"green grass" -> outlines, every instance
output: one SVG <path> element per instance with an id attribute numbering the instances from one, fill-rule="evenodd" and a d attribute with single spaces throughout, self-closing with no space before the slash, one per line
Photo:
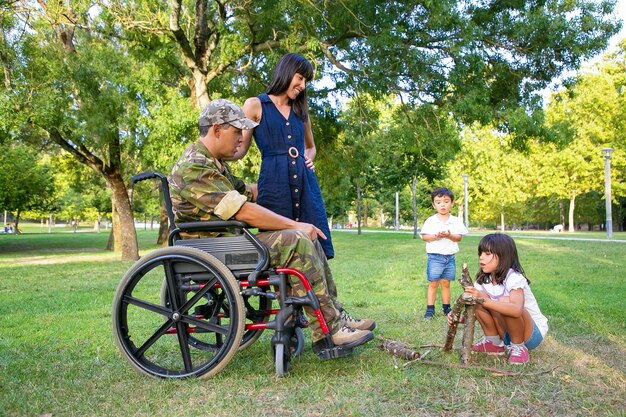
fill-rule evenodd
<path id="1" fill-rule="evenodd" d="M 553 240 L 516 237 L 523 265 L 532 282 L 532 288 L 549 323 L 550 331 L 542 346 L 531 353 L 531 364 L 516 369 L 522 376 L 500 377 L 481 369 L 460 369 L 416 363 L 405 368 L 372 342 L 349 358 L 320 362 L 307 347 L 304 354 L 293 361 L 291 373 L 284 379 L 275 378 L 268 333 L 246 350 L 239 352 L 222 372 L 209 380 L 160 380 L 139 375 L 122 359 L 113 342 L 110 314 L 114 290 L 130 264 L 103 250 L 108 234 L 102 233 L 0 235 L 0 313 L 4 320 L 0 338 L 0 415 L 13 416 L 202 416 L 431 416 L 532 416 L 623 416 L 626 391 L 626 315 L 624 308 L 626 278 L 626 243 Z M 353 315 L 374 318 L 377 322 L 376 335 L 406 342 L 423 353 L 429 350 L 427 359 L 450 365 L 459 363 L 458 351 L 446 355 L 438 349 L 419 346 L 444 344 L 446 325 L 438 302 L 436 319 L 427 322 L 422 318 L 426 292 L 424 243 L 405 233 L 337 233 L 333 234 L 338 258 L 330 262 L 342 300 Z M 463 239 L 456 264 L 468 263 L 475 274 L 477 235 Z M 504 358 L 473 356 L 471 364 L 512 370 Z M 142 253 L 155 248 L 155 232 L 138 232 Z M 457 282 L 452 285 L 454 298 L 461 292 Z"/>

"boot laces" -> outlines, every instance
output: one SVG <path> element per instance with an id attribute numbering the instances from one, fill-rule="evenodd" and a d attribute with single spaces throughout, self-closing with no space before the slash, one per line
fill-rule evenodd
<path id="1" fill-rule="evenodd" d="M 348 322 L 357 323 L 361 321 L 360 319 L 355 318 L 351 316 L 344 310 L 342 310 L 341 314 L 341 318 L 344 322 Z"/>

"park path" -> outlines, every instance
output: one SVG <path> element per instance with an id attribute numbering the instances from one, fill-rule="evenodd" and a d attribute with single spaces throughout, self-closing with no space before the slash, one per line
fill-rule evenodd
<path id="1" fill-rule="evenodd" d="M 626 239 L 611 239 L 575 237 L 557 236 L 538 236 L 508 233 L 513 239 L 537 239 L 552 240 L 575 241 L 595 242 L 612 243 L 626 243 Z M 362 233 L 388 233 L 413 234 L 413 231 L 402 230 L 398 231 L 394 230 L 363 230 Z M 349 229 L 344 228 L 342 229 L 332 229 L 331 233 L 338 232 L 356 233 L 359 231 L 355 228 Z M 465 236 L 472 236 L 481 237 L 488 233 L 499 232 L 497 231 L 488 231 L 490 232 L 478 233 L 470 233 Z"/>

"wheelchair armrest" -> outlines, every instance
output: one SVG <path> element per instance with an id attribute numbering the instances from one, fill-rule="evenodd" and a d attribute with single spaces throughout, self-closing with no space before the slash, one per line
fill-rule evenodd
<path id="1" fill-rule="evenodd" d="M 237 221 L 200 221 L 198 222 L 189 222 L 181 223 L 177 224 L 177 229 L 182 232 L 205 231 L 211 231 L 215 232 L 224 231 L 230 229 L 244 229 L 249 227 L 245 222 Z"/>

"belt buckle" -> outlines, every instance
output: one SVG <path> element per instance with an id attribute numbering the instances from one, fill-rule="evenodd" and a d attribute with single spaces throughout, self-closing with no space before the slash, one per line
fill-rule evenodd
<path id="1" fill-rule="evenodd" d="M 289 156 L 295 159 L 296 158 L 299 156 L 299 153 L 297 149 L 298 148 L 292 147 L 291 146 L 288 150 L 288 152 Z"/>

